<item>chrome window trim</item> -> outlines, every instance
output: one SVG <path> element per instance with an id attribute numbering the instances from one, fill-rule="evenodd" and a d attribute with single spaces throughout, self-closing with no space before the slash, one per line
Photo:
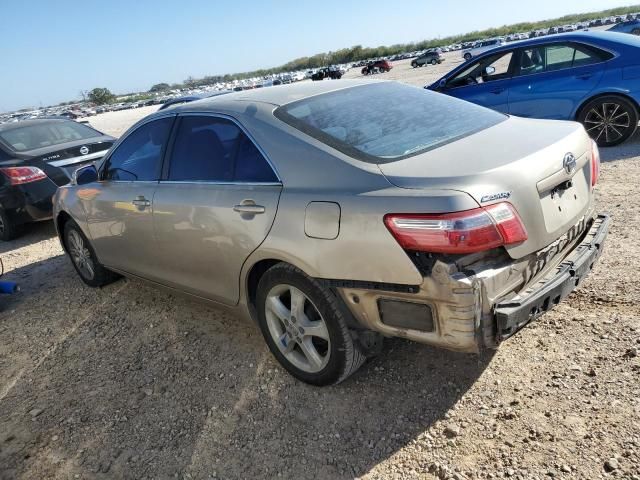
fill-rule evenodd
<path id="1" fill-rule="evenodd" d="M 248 138 L 267 162 L 278 180 L 278 182 L 266 182 L 282 185 L 282 180 L 277 169 L 269 157 L 246 128 L 236 119 L 230 115 L 213 112 L 180 112 L 176 115 L 179 117 L 192 116 L 198 116 L 213 117 L 228 120 L 235 124 Z M 214 184 L 265 184 L 265 182 L 222 182 L 200 181 L 188 181 L 188 183 L 195 183 L 206 182 Z M 161 181 L 168 183 L 174 182 L 182 182 L 165 179 Z"/>
<path id="2" fill-rule="evenodd" d="M 202 185 L 235 186 L 282 186 L 282 182 L 229 182 L 223 181 L 215 182 L 217 181 L 197 180 L 191 180 L 187 181 L 183 180 L 162 180 L 157 183 L 170 185 L 173 184 L 181 184 Z"/>

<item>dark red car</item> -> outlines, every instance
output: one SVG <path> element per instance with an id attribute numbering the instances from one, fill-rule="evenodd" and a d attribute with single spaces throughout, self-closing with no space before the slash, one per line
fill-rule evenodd
<path id="1" fill-rule="evenodd" d="M 380 60 L 373 62 L 371 62 L 361 69 L 361 73 L 364 75 L 369 75 L 374 73 L 378 73 L 389 72 L 393 67 L 389 61 L 385 60 Z"/>

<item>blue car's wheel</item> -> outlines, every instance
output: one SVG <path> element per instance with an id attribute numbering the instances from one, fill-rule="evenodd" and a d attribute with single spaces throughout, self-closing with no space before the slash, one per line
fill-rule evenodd
<path id="1" fill-rule="evenodd" d="M 596 142 L 600 146 L 605 147 L 617 145 L 625 141 L 635 133 L 638 125 L 638 112 L 636 106 L 624 97 L 613 95 L 608 95 L 591 100 L 581 109 L 578 119 L 584 126 L 587 132 Z"/>

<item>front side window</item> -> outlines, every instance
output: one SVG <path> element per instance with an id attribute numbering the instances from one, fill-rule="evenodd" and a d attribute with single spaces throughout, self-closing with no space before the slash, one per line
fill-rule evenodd
<path id="1" fill-rule="evenodd" d="M 154 181 L 159 179 L 163 153 L 170 132 L 174 117 L 167 117 L 147 123 L 139 127 L 127 136 L 106 161 L 103 170 L 102 179 L 116 181 Z"/>
<path id="2" fill-rule="evenodd" d="M 277 118 L 297 129 L 353 158 L 367 162 L 379 164 L 414 156 L 505 121 L 506 116 L 491 110 L 445 95 L 394 82 L 384 82 L 347 88 L 310 97 L 280 106 L 273 112 Z"/>
<path id="3" fill-rule="evenodd" d="M 227 119 L 209 116 L 186 116 L 181 118 L 171 155 L 168 176 L 168 180 L 175 181 L 241 182 L 250 183 L 277 182 L 277 178 L 266 160 L 245 133 L 234 123 Z"/>
<path id="4" fill-rule="evenodd" d="M 485 57 L 473 63 L 450 79 L 447 83 L 447 88 L 454 88 L 469 85 L 474 85 L 504 79 L 509 77 L 510 67 L 513 55 L 513 51 L 508 51 Z"/>

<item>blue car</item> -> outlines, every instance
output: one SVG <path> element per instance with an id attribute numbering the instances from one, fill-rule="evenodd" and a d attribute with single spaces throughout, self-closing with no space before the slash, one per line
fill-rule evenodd
<path id="1" fill-rule="evenodd" d="M 470 62 L 463 63 L 433 84 L 425 87 L 509 114 L 525 117 L 579 121 L 600 146 L 611 146 L 619 144 L 631 137 L 638 127 L 640 96 L 640 38 L 620 33 L 602 32 L 577 32 L 525 40 L 494 49 L 479 56 Z"/>
<path id="2" fill-rule="evenodd" d="M 640 35 L 640 20 L 636 19 L 633 20 L 625 21 L 617 24 L 606 30 L 612 32 L 628 33 L 636 35 Z"/>

